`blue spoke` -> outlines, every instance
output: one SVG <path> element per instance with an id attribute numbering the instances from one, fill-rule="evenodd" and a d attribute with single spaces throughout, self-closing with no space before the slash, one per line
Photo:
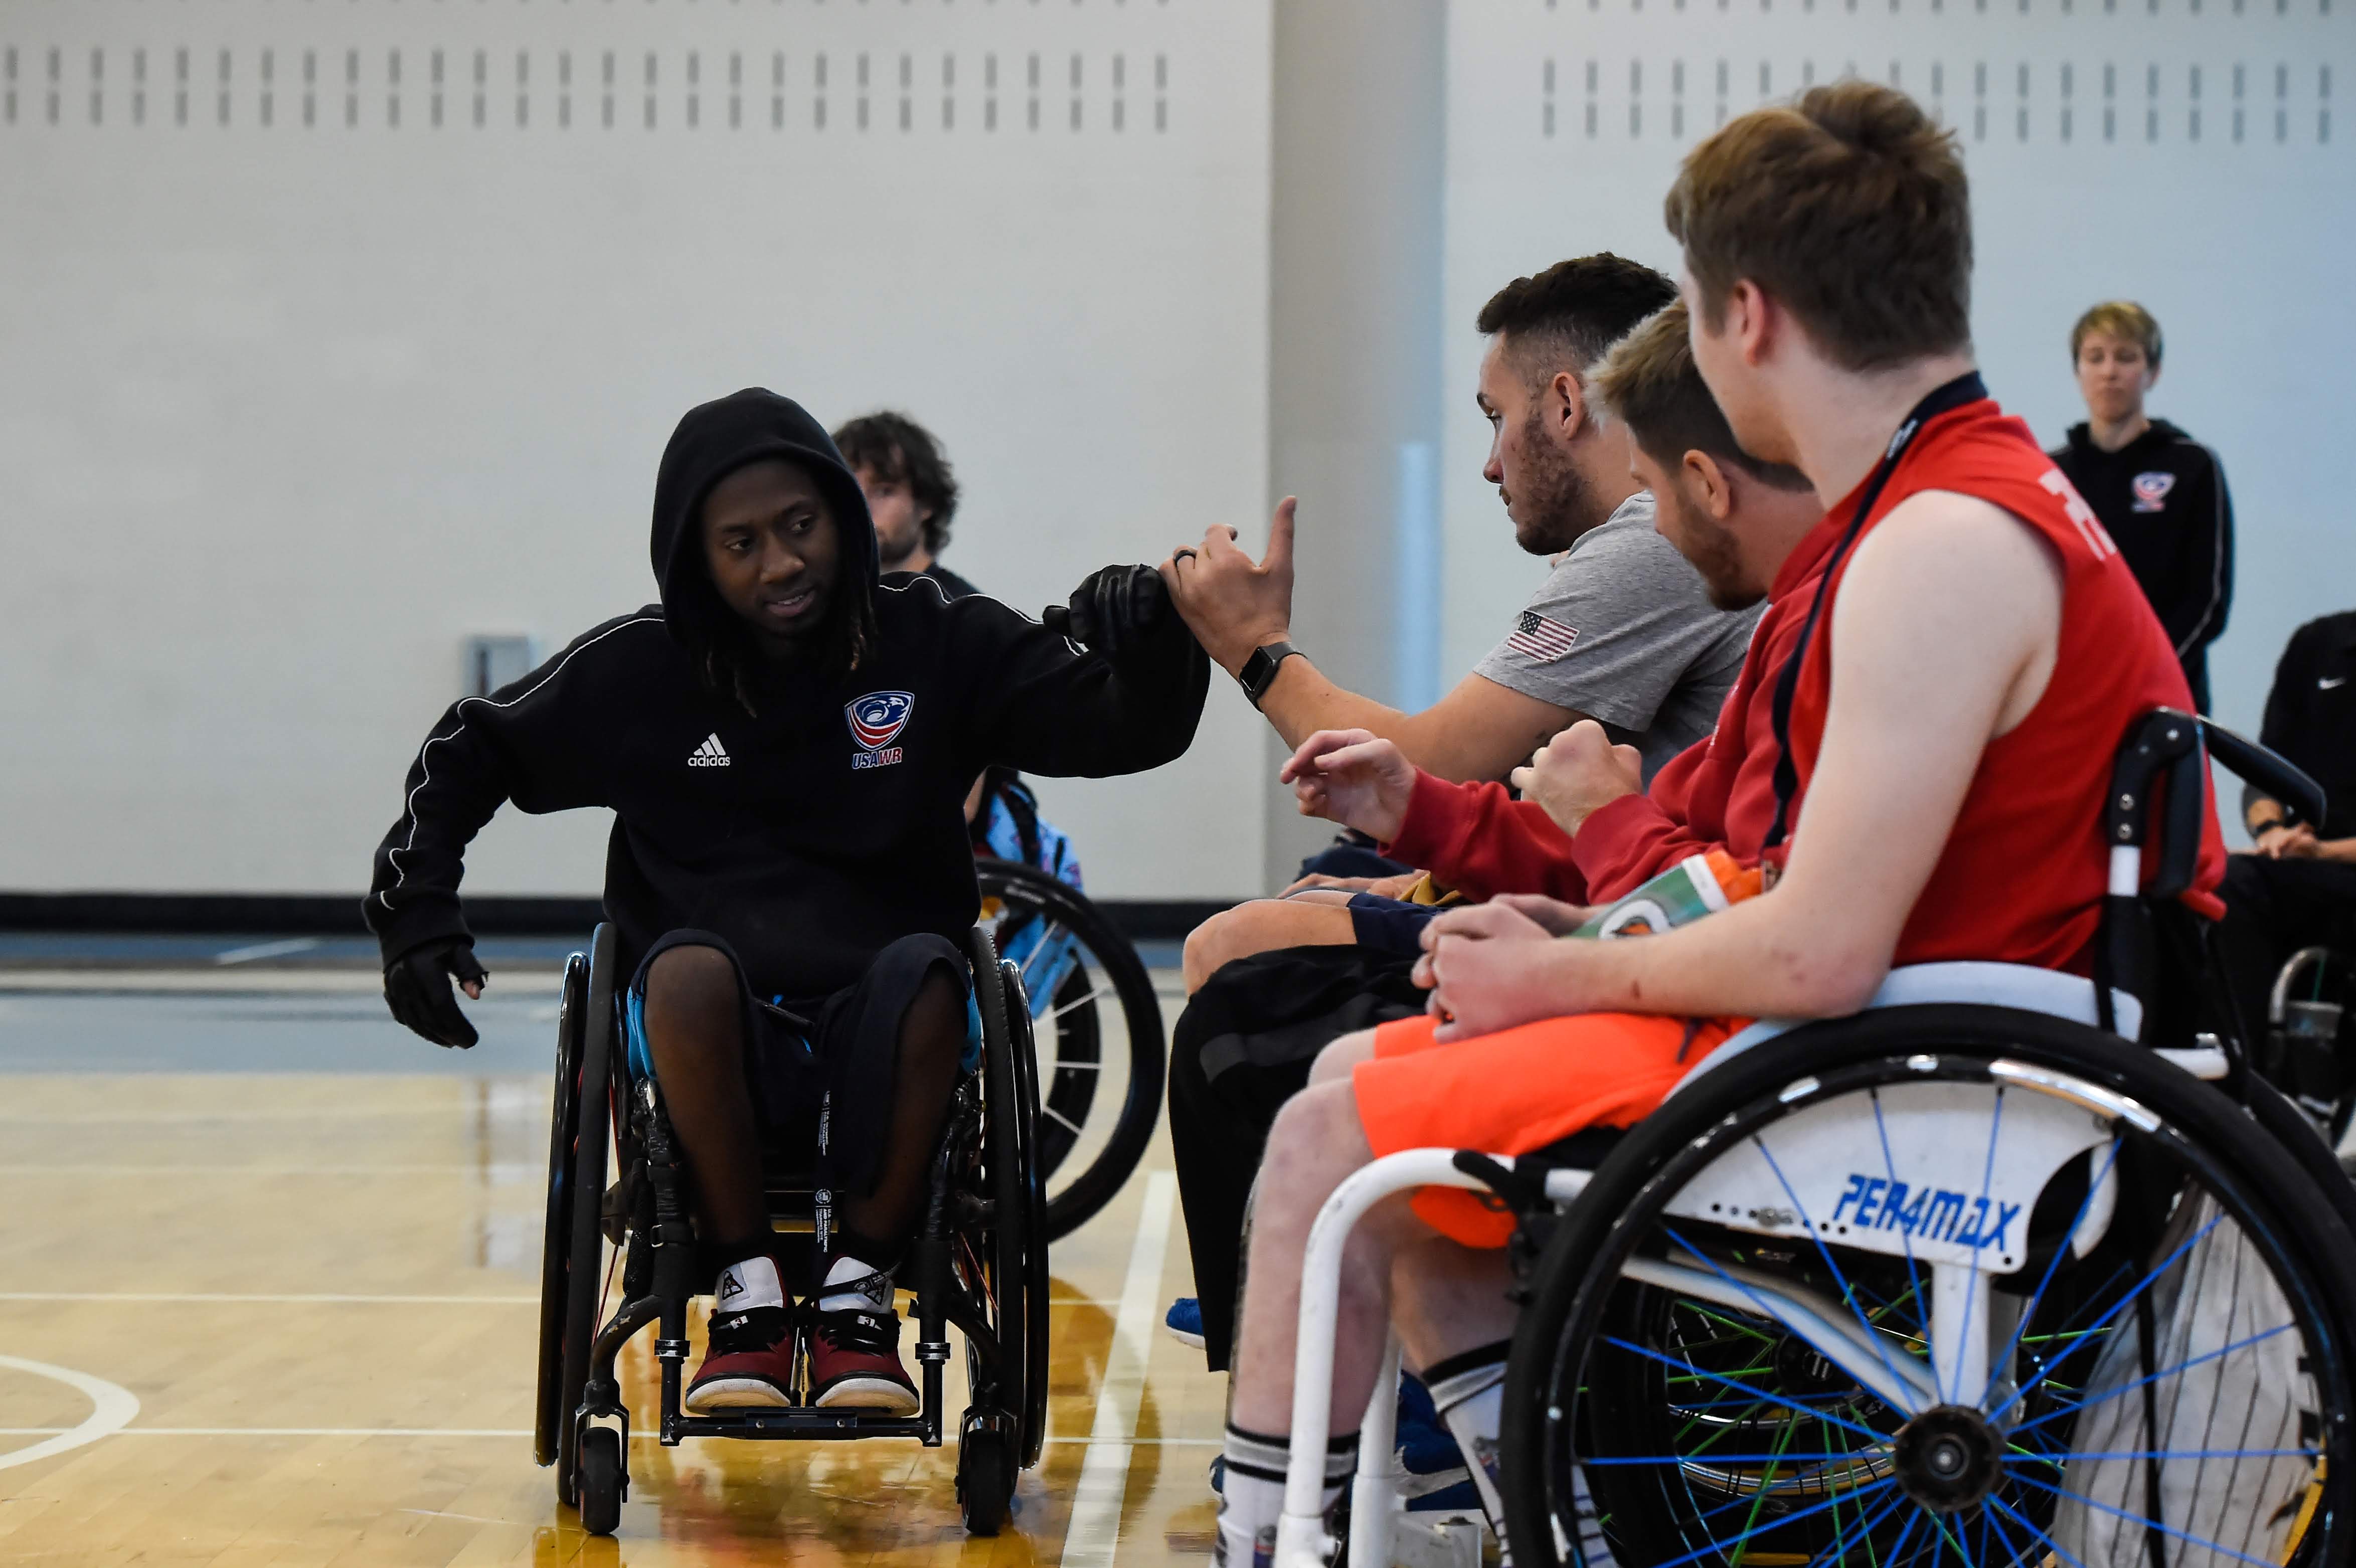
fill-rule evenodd
<path id="1" fill-rule="evenodd" d="M 1988 1499 L 1990 1504 L 2021 1524 L 2033 1536 L 2032 1546 L 2040 1542 L 2050 1548 L 2052 1552 L 2066 1560 L 2071 1568 L 2086 1568 L 2085 1564 L 2062 1546 L 2058 1541 L 1999 1498 L 1992 1496 Z"/>
<path id="2" fill-rule="evenodd" d="M 2015 1479 L 2057 1496 L 2081 1503 L 2148 1530 L 2154 1530 L 2191 1545 L 2264 1568 L 2276 1568 L 2276 1564 L 2235 1551 L 2222 1544 L 2171 1527 L 2163 1520 L 2154 1520 L 2146 1515 L 2131 1514 L 2094 1499 L 2024 1476 L 2016 1476 Z"/>
<path id="3" fill-rule="evenodd" d="M 1900 1555 L 1924 1516 L 1919 1509 L 1908 1520 L 1896 1541 L 1891 1545 L 1888 1561 L 1890 1568 L 1898 1568 Z M 1911 1557 L 1906 1560 L 1911 1563 Z"/>
<path id="4" fill-rule="evenodd" d="M 1856 1294 L 1819 1233 L 1805 1208 L 1762 1137 L 1754 1134 L 1752 1141 L 1769 1163 L 1840 1289 L 1841 1297 L 1870 1340 L 1890 1380 L 1912 1398 L 1912 1391 L 1890 1361 L 1879 1330 L 1863 1313 L 1856 1299 Z M 1911 1405 L 1904 1413 L 1916 1413 Z"/>
<path id="5" fill-rule="evenodd" d="M 1783 1528 L 1854 1499 L 1895 1487 L 1897 1483 L 1891 1479 L 1879 1482 L 1846 1497 L 1837 1497 L 1747 1530 L 1729 1540 L 1713 1541 L 1684 1555 L 1655 1564 L 1653 1568 L 1680 1568 L 1711 1552 L 1723 1552 L 1727 1547 L 1739 1545 L 1763 1532 Z"/>
<path id="6" fill-rule="evenodd" d="M 1862 1424 L 1825 1412 L 1800 1405 L 1722 1374 L 1704 1374 L 1765 1403 L 1791 1410 L 1859 1434 L 1879 1444 L 1889 1441 L 1886 1435 Z M 1688 1365 L 1645 1347 L 1607 1335 L 1603 1342 L 1672 1367 L 1685 1368 Z"/>
<path id="7" fill-rule="evenodd" d="M 1774 1310 L 1750 1285 L 1729 1275 L 1724 1268 L 1704 1252 L 1687 1240 L 1675 1227 L 1664 1224 L 1661 1229 L 1678 1245 L 1703 1263 L 1722 1280 L 1743 1293 L 1758 1308 L 1761 1314 L 1788 1335 L 1795 1332 L 1791 1326 L 1776 1316 Z M 1886 1352 L 1882 1352 L 1880 1334 L 1871 1323 L 1866 1320 L 1853 1300 L 1848 1300 L 1848 1293 L 1844 1281 L 1844 1299 L 1863 1326 L 1866 1332 L 1872 1339 L 1877 1353 L 1880 1355 L 1884 1368 L 1900 1390 L 1905 1391 L 1911 1402 L 1913 1392 L 1890 1363 Z M 1827 1361 L 1844 1372 L 1847 1371 L 1836 1357 L 1826 1355 Z M 1910 1405 L 1901 1409 L 1901 1414 L 1911 1415 L 1916 1413 Z M 1840 1275 L 1837 1264 L 1833 1270 L 1837 1278 Z M 1804 1211 L 1802 1216 L 1804 1223 L 1808 1223 Z M 1744 1386 L 1735 1382 L 1734 1387 Z M 1800 1336 L 1805 1342 L 1806 1336 Z"/>
<path id="8" fill-rule="evenodd" d="M 2005 1370 L 2009 1368 L 2063 1256 L 2072 1253 L 2073 1241 L 2104 1180 L 2108 1179 L 2124 1142 L 2115 1136 L 2102 1168 L 2091 1183 L 2067 1231 L 2059 1243 L 2036 1289 L 2023 1307 L 2015 1330 L 2001 1357 L 1990 1364 L 1988 1386 L 1978 1403 L 1984 1406 Z"/>
<path id="9" fill-rule="evenodd" d="M 2302 1457 L 2319 1461 L 2322 1456 L 2317 1450 L 2303 1448 L 2271 1449 L 2113 1451 L 2100 1452 L 2067 1451 L 2066 1456 L 2046 1455 L 2005 1455 L 2001 1462 L 2055 1465 L 2064 1456 L 2071 1461 L 2106 1461 L 2189 1459 L 2237 1459 L 2250 1457 Z"/>
<path id="10" fill-rule="evenodd" d="M 1982 1514 L 1984 1539 L 1987 1531 L 1993 1531 L 2006 1557 L 2005 1568 L 2012 1568 L 2027 1560 L 2023 1552 L 2016 1549 L 2012 1536 L 1997 1521 L 1993 1509 L 1983 1508 Z M 1997 1499 L 1991 1496 L 1987 1500 L 1993 1504 Z M 2029 1552 L 2034 1553 L 2033 1542 Z"/>
<path id="11" fill-rule="evenodd" d="M 1873 1531 L 1912 1500 L 1901 1491 L 1868 1516 L 1865 1505 L 1858 1505 L 1859 1519 L 1841 1527 L 1826 1550 L 1828 1563 L 1838 1563 L 1845 1562 L 1842 1552 L 1844 1541 L 1854 1530 L 1858 1541 L 1867 1541 Z"/>
<path id="12" fill-rule="evenodd" d="M 2222 1211 L 2152 1269 L 2079 1339 L 2041 1368 L 2038 1378 L 2018 1389 L 2003 1404 L 1987 1414 L 1991 1423 L 1997 1420 L 2038 1385 L 2043 1383 L 2059 1365 L 2094 1340 L 2094 1334 L 2112 1320 L 2218 1225 L 2224 1217 Z"/>
<path id="13" fill-rule="evenodd" d="M 1592 1467 L 1685 1466 L 1710 1467 L 1748 1463 L 1791 1463 L 1818 1460 L 1834 1461 L 1869 1457 L 1859 1450 L 1796 1454 L 1787 1450 L 1781 1453 L 1727 1455 L 1699 1452 L 1644 1456 L 1625 1456 L 1581 1457 L 1580 1464 Z"/>
<path id="14" fill-rule="evenodd" d="M 1912 1250 L 1912 1231 L 1901 1225 L 1901 1232 L 1907 1264 L 1910 1288 L 1918 1321 L 1923 1317 L 1922 1305 L 1924 1300 L 1916 1258 Z M 1877 1088 L 1870 1093 L 1879 1142 L 1884 1155 L 1886 1179 L 1894 1185 L 1896 1181 L 1894 1161 Z M 1929 1340 L 1926 1324 L 1922 1339 L 1927 1352 Z"/>
<path id="15" fill-rule="evenodd" d="M 2285 1324 L 2137 1379 L 2094 1398 L 2072 1403 L 2025 1423 L 2013 1429 L 2014 1435 L 2038 1428 L 2053 1420 L 2094 1407 L 2166 1377 L 2175 1376 L 2204 1362 L 2218 1359 L 2293 1329 L 2296 1325 Z"/>
<path id="16" fill-rule="evenodd" d="M 2000 1133 L 2005 1090 L 2001 1084 L 1996 1089 L 1990 1136 L 1984 1167 L 1983 1186 L 1979 1198 L 1983 1217 L 1989 1211 L 1987 1207 L 1992 1184 L 1994 1161 Z M 1946 1394 L 1951 1403 L 1960 1402 L 1961 1388 L 1962 1346 L 1969 1338 L 1977 1292 L 1966 1295 L 1962 1324 L 1957 1336 L 1954 1385 Z M 2027 1225 L 2024 1221 L 2024 1248 L 2026 1244 Z M 1986 1404 L 1986 1392 L 1977 1403 Z M 1976 1259 L 1978 1248 L 1976 1243 L 1974 1250 Z"/>

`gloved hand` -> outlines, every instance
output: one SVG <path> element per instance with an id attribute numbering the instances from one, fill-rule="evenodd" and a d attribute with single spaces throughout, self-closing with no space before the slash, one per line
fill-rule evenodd
<path id="1" fill-rule="evenodd" d="M 1158 571 L 1146 565 L 1108 566 L 1089 574 L 1072 593 L 1068 606 L 1050 606 L 1042 613 L 1042 624 L 1115 662 L 1168 636 L 1173 626 L 1183 626 Z"/>
<path id="2" fill-rule="evenodd" d="M 444 937 L 431 940 L 407 950 L 385 970 L 385 998 L 394 1019 L 423 1038 L 444 1047 L 471 1048 L 478 1041 L 478 1033 L 457 1004 L 452 983 L 454 977 L 476 997 L 489 976 L 474 955 L 470 938 Z"/>

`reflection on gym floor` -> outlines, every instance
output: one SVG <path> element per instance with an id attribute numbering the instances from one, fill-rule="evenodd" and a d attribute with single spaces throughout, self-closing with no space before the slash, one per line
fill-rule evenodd
<path id="1" fill-rule="evenodd" d="M 631 1444 L 632 1488 L 616 1541 L 585 1538 L 529 1454 L 548 1090 L 545 1078 L 428 1073 L 138 1071 L 37 1071 L 74 1061 L 77 1040 L 152 1036 L 136 1067 L 281 1055 L 269 1045 L 209 1053 L 168 1049 L 174 1005 L 156 997 L 0 994 L 0 1171 L 15 1201 L 0 1257 L 0 1533 L 11 1559 L 71 1563 L 1103 1563 L 1205 1562 L 1213 1529 L 1204 1472 L 1216 1446 L 1225 1382 L 1158 1329 L 1162 1307 L 1190 1286 L 1163 1147 L 1105 1212 L 1055 1248 L 1049 1447 L 1019 1488 L 1013 1528 L 993 1541 L 966 1538 L 953 1493 L 954 1451 L 903 1445 Z M 1091 1433 L 1128 1438 L 1125 1485 L 1108 1444 L 1104 1499 L 1074 1506 Z M 656 1376 L 650 1343 L 642 1337 L 622 1363 L 642 1435 Z M 246 1029 L 292 1033 L 303 1009 L 262 1008 Z M 384 1024 L 383 1065 L 411 1065 L 417 1049 Z M 1149 1233 L 1165 1235 L 1159 1260 L 1133 1256 Z M 213 1009 L 194 1032 L 211 1038 L 231 1026 Z M 1141 1361 L 1142 1384 L 1103 1374 Z"/>

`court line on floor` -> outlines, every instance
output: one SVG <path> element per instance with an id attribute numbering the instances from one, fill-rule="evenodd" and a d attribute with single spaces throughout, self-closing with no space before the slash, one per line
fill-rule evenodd
<path id="1" fill-rule="evenodd" d="M 1174 1173 L 1158 1170 L 1150 1176 L 1107 1356 L 1087 1454 L 1076 1483 L 1061 1568 L 1111 1568 L 1117 1551 L 1120 1517 L 1127 1491 L 1139 1414 L 1145 1383 L 1175 1193 Z"/>
<path id="2" fill-rule="evenodd" d="M 0 1292 L 0 1303 L 17 1302 L 181 1304 L 257 1304 L 538 1305 L 539 1296 L 527 1295 L 496 1296 L 472 1295 L 285 1293 Z"/>
<path id="3" fill-rule="evenodd" d="M 82 1371 L 0 1354 L 0 1369 L 14 1371 L 63 1383 L 77 1390 L 92 1402 L 92 1413 L 81 1423 L 22 1449 L 0 1454 L 0 1470 L 30 1463 L 84 1446 L 124 1428 L 138 1413 L 141 1406 L 137 1398 L 123 1387 Z"/>
<path id="4" fill-rule="evenodd" d="M 290 1436 L 523 1439 L 535 1435 L 530 1429 L 358 1428 L 297 1428 L 125 1426 L 112 1430 L 113 1435 L 187 1438 L 266 1437 Z M 1092 1436 L 1048 1437 L 1048 1446 L 1100 1446 L 1222 1447 L 1223 1438 L 1136 1437 L 1099 1440 Z M 0 1427 L 0 1436 L 48 1435 L 80 1432 L 79 1427 Z M 633 1440 L 659 1442 L 659 1432 L 633 1431 Z M 953 1446 L 958 1439 L 949 1435 L 944 1442 Z M 13 1456 L 0 1456 L 0 1461 L 16 1462 Z"/>
<path id="5" fill-rule="evenodd" d="M 260 1304 L 537 1305 L 540 1297 L 529 1295 L 474 1295 L 287 1293 L 0 1292 L 0 1304 L 11 1303 Z M 1058 1296 L 1050 1300 L 1050 1307 L 1118 1307 L 1119 1302 Z"/>

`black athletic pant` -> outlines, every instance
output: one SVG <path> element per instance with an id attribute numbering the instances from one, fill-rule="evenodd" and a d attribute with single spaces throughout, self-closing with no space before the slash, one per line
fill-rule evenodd
<path id="1" fill-rule="evenodd" d="M 1168 1104 L 1173 1154 L 1204 1324 L 1206 1359 L 1212 1371 L 1226 1371 L 1233 1341 L 1245 1226 L 1250 1194 L 1274 1119 L 1284 1103 L 1304 1087 L 1319 1051 L 1343 1034 L 1422 1011 L 1423 996 L 1407 976 L 1413 962 L 1355 947 L 1323 945 L 1278 950 L 1226 965 L 1190 1001 L 1173 1031 Z"/>
<path id="2" fill-rule="evenodd" d="M 2263 1038 L 2271 988 L 2283 964 L 2300 947 L 2324 945 L 2356 960 L 2356 865 L 2309 859 L 2273 859 L 2251 854 L 2231 855 L 2221 892 L 2228 910 L 2217 931 L 2218 947 L 2246 1027 Z"/>

